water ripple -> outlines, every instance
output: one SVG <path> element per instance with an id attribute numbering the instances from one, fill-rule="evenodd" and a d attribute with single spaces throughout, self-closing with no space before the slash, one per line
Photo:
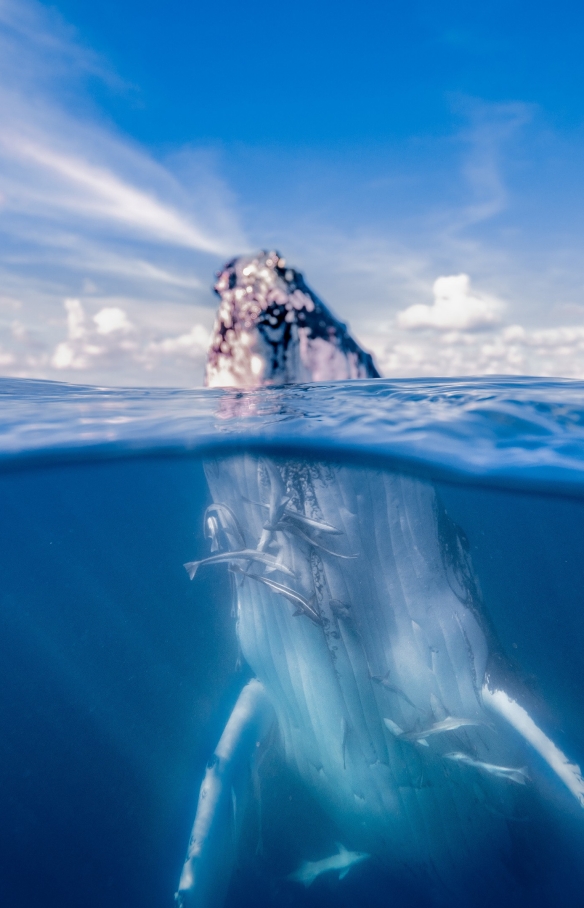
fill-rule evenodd
<path id="1" fill-rule="evenodd" d="M 194 454 L 229 448 L 265 448 L 271 451 L 374 461 L 437 478 L 584 495 L 584 382 L 530 378 L 484 377 L 475 379 L 374 380 L 311 384 L 252 390 L 111 389 L 14 379 L 0 379 L 0 464 L 6 469 L 42 462 L 139 455 Z"/>

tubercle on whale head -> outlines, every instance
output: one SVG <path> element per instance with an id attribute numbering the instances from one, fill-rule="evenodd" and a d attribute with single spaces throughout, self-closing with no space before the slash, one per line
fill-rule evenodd
<path id="1" fill-rule="evenodd" d="M 292 383 L 380 377 L 371 355 L 364 351 L 351 336 L 345 324 L 338 320 L 306 284 L 301 273 L 290 267 L 278 252 L 265 250 L 251 255 L 238 257 L 228 262 L 218 274 L 214 289 L 221 301 L 216 318 L 208 353 L 205 383 L 208 387 L 252 388 Z"/>

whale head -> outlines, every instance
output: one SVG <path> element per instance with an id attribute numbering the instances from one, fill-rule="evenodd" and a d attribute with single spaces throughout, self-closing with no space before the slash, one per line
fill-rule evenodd
<path id="1" fill-rule="evenodd" d="M 209 348 L 205 382 L 208 387 L 226 387 L 247 388 L 303 382 L 379 377 L 371 356 L 363 350 L 350 335 L 345 324 L 339 321 L 306 284 L 301 273 L 290 267 L 277 251 L 265 251 L 233 259 L 218 274 L 214 289 L 221 300 Z"/>

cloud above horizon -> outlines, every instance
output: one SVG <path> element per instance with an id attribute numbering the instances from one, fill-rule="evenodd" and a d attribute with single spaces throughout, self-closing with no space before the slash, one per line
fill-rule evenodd
<path id="1" fill-rule="evenodd" d="M 187 367 L 202 370 L 209 339 L 209 331 L 197 324 L 188 332 L 175 336 L 155 337 L 142 326 L 138 327 L 129 320 L 126 312 L 118 307 L 103 307 L 89 319 L 79 299 L 66 299 L 63 305 L 67 314 L 67 338 L 58 343 L 47 362 L 42 363 L 62 373 L 73 370 L 88 371 L 119 369 L 121 361 L 125 361 L 126 369 L 135 365 L 150 373 L 160 372 L 166 367 L 176 368 L 177 360 L 183 368 Z"/>
<path id="2" fill-rule="evenodd" d="M 200 338 L 207 335 L 213 319 L 213 299 L 209 288 L 211 275 L 225 257 L 248 245 L 229 192 L 208 161 L 199 162 L 197 178 L 185 184 L 149 152 L 118 132 L 87 104 L 87 79 L 98 80 L 117 91 L 121 82 L 93 52 L 79 44 L 71 30 L 53 12 L 34 2 L 0 1 L 0 372 L 12 375 L 114 383 L 201 383 Z M 131 329 L 104 331 L 106 313 L 122 312 Z M 76 337 L 71 299 L 77 298 L 80 310 L 94 313 Z"/>
<path id="3" fill-rule="evenodd" d="M 275 246 L 305 272 L 307 281 L 351 326 L 358 338 L 375 353 L 382 373 L 393 376 L 507 372 L 584 377 L 584 285 L 577 232 L 562 247 L 530 252 L 510 214 L 518 199 L 508 188 L 508 159 L 516 159 L 525 129 L 533 129 L 536 109 L 519 101 L 492 105 L 476 99 L 453 99 L 453 110 L 461 123 L 448 138 L 430 138 L 415 171 L 407 147 L 399 160 L 366 162 L 367 175 L 316 150 L 298 151 L 189 147 L 158 154 L 118 130 L 95 102 L 91 85 L 131 98 L 134 91 L 51 10 L 32 0 L 0 0 L 0 374 L 110 384 L 199 384 L 202 380 L 205 345 L 214 316 L 211 276 L 225 258 L 256 247 Z"/>
<path id="4" fill-rule="evenodd" d="M 88 161 L 89 150 L 85 149 L 85 156 L 67 155 L 50 146 L 54 138 L 41 133 L 34 139 L 21 132 L 3 130 L 0 147 L 5 163 L 14 162 L 22 178 L 19 183 L 13 168 L 11 182 L 6 181 L 2 199 L 5 209 L 60 222 L 68 214 L 74 218 L 128 237 L 137 235 L 156 244 L 167 244 L 216 255 L 227 255 L 233 240 L 219 237 L 199 226 L 195 221 L 169 204 L 160 201 L 153 190 L 148 191 L 137 187 L 113 172 L 109 167 Z"/>
<path id="5" fill-rule="evenodd" d="M 364 335 L 363 340 L 375 356 L 380 369 L 385 376 L 450 376 L 481 374 L 500 374 L 555 376 L 584 379 L 584 325 L 529 329 L 517 324 L 502 325 L 505 303 L 499 299 L 481 294 L 473 289 L 468 274 L 440 276 L 433 284 L 434 300 L 432 305 L 417 304 L 397 313 L 395 321 L 386 325 L 375 335 Z"/>
<path id="6" fill-rule="evenodd" d="M 471 292 L 469 275 L 464 274 L 438 277 L 433 286 L 434 300 L 433 305 L 415 304 L 396 314 L 398 327 L 408 329 L 433 328 L 441 331 L 472 330 L 489 327 L 499 322 L 504 304 L 496 298 Z"/>
<path id="7" fill-rule="evenodd" d="M 520 325 L 510 325 L 488 334 L 452 331 L 428 338 L 413 339 L 389 333 L 376 337 L 364 336 L 363 341 L 374 354 L 383 374 L 388 377 L 441 376 L 447 377 L 483 374 L 540 376 L 584 379 L 584 325 L 568 326 L 555 329 L 527 329 Z"/>

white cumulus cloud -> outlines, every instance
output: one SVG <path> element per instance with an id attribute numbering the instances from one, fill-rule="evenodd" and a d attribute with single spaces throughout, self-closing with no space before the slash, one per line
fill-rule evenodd
<path id="1" fill-rule="evenodd" d="M 105 307 L 97 312 L 92 318 L 97 327 L 98 334 L 107 335 L 117 332 L 126 332 L 132 329 L 132 325 L 128 319 L 126 312 L 122 309 L 118 307 Z"/>
<path id="2" fill-rule="evenodd" d="M 37 367 L 44 367 L 44 376 L 79 380 L 79 371 L 106 374 L 113 371 L 117 374 L 130 376 L 134 384 L 148 384 L 152 379 L 151 372 L 185 376 L 183 384 L 200 384 L 210 333 L 202 324 L 195 324 L 187 331 L 169 335 L 147 323 L 136 325 L 130 320 L 126 311 L 120 307 L 103 307 L 89 318 L 80 299 L 67 299 L 64 303 L 66 315 L 66 337 L 57 343 L 52 351 L 47 351 L 37 360 Z"/>
<path id="3" fill-rule="evenodd" d="M 433 286 L 434 300 L 433 305 L 415 304 L 397 313 L 397 322 L 400 327 L 408 330 L 430 328 L 446 331 L 459 330 L 463 331 L 479 329 L 494 325 L 500 321 L 504 303 L 493 297 L 484 295 L 472 290 L 469 276 L 465 274 L 438 277 Z"/>
<path id="4" fill-rule="evenodd" d="M 551 328 L 529 328 L 516 324 L 475 331 L 467 330 L 437 330 L 415 333 L 401 328 L 395 323 L 388 323 L 373 334 L 364 334 L 360 339 L 373 353 L 381 373 L 388 377 L 445 376 L 492 374 L 534 375 L 584 379 L 584 324 Z"/>

